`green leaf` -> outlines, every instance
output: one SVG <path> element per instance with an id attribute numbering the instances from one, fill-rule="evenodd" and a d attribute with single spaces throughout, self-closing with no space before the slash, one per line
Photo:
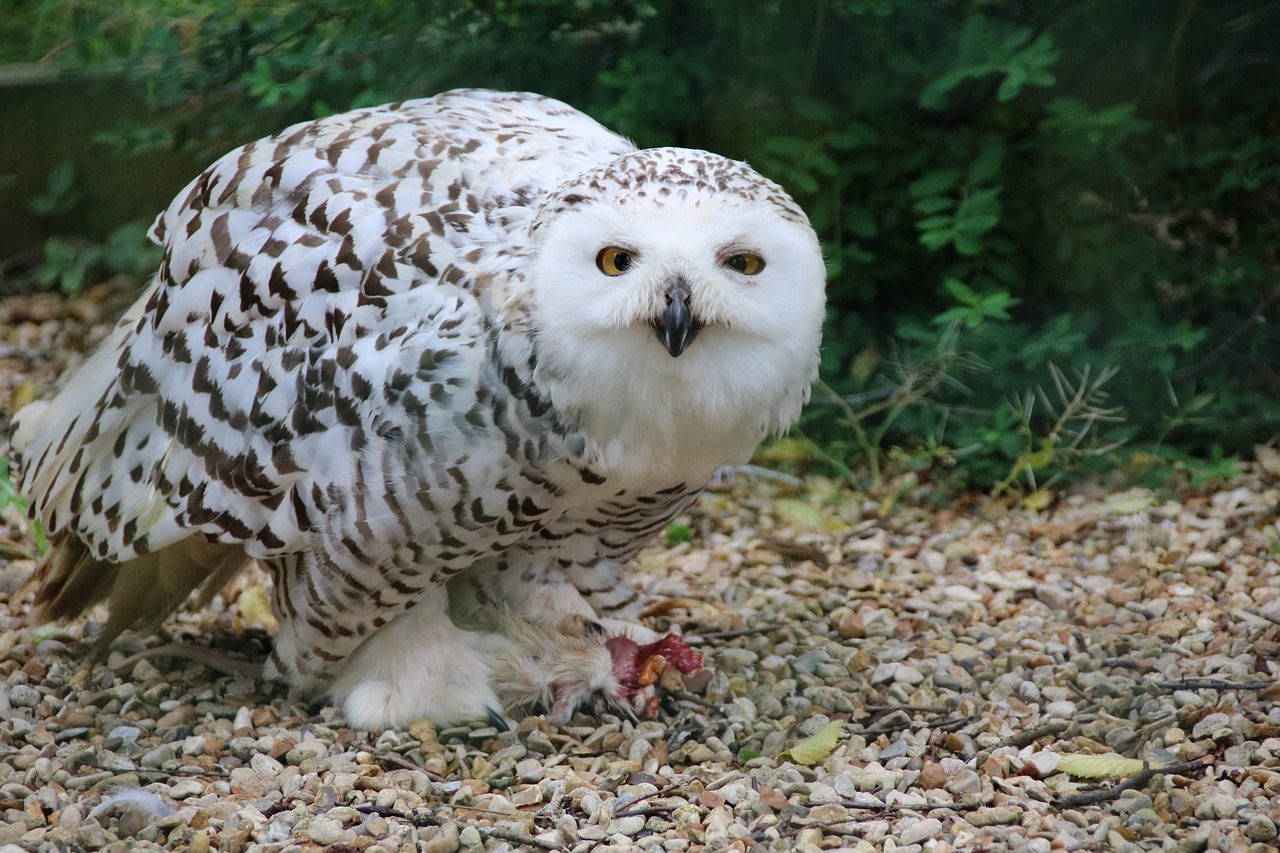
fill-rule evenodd
<path id="1" fill-rule="evenodd" d="M 959 168 L 939 168 L 927 172 L 909 186 L 908 191 L 913 198 L 938 195 L 953 188 L 959 180 L 963 173 Z"/>
<path id="2" fill-rule="evenodd" d="M 973 306 L 977 306 L 980 301 L 978 294 L 964 282 L 957 278 L 948 276 L 944 279 L 943 286 L 949 295 L 958 301 L 966 305 Z"/>
<path id="3" fill-rule="evenodd" d="M 948 228 L 947 230 L 942 230 L 926 231 L 920 235 L 919 242 L 927 248 L 931 250 L 936 250 L 951 243 L 956 233 Z"/>
<path id="4" fill-rule="evenodd" d="M 949 215 L 938 215 L 924 218 L 917 222 L 917 227 L 923 231 L 934 231 L 944 228 L 950 229 L 954 223 L 954 218 Z"/>
<path id="5" fill-rule="evenodd" d="M 989 139 L 984 142 L 979 151 L 970 165 L 967 177 L 968 184 L 979 185 L 991 180 L 999 173 L 1004 160 L 1005 150 L 1004 143 L 999 139 Z"/>
<path id="6" fill-rule="evenodd" d="M 666 539 L 668 547 L 673 547 L 677 545 L 690 542 L 692 538 L 692 529 L 688 524 L 673 522 L 668 527 L 666 533 Z"/>
<path id="7" fill-rule="evenodd" d="M 811 766 L 817 764 L 827 757 L 837 747 L 843 726 L 837 721 L 833 721 L 818 732 L 793 746 L 789 751 L 791 757 L 794 762 L 807 766 Z"/>
<path id="8" fill-rule="evenodd" d="M 831 134 L 827 139 L 829 146 L 837 150 L 844 151 L 875 144 L 881 140 L 878 132 L 870 126 L 862 122 L 855 122 L 848 124 L 844 129 Z"/>
<path id="9" fill-rule="evenodd" d="M 912 208 L 919 213 L 931 214 L 952 208 L 955 204 L 955 200 L 945 196 L 927 196 L 913 203 Z"/>
<path id="10" fill-rule="evenodd" d="M 1023 68 L 1016 66 L 1010 68 L 997 90 L 997 101 L 1006 102 L 1011 100 L 1018 95 L 1026 81 L 1026 74 Z"/>

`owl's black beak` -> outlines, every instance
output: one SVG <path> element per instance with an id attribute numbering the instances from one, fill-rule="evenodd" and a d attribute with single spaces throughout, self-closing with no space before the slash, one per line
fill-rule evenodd
<path id="1" fill-rule="evenodd" d="M 672 357 L 679 357 L 692 342 L 702 327 L 701 322 L 694 318 L 690 306 L 690 292 L 687 282 L 682 278 L 675 278 L 665 294 L 666 308 L 653 323 L 657 336 Z"/>

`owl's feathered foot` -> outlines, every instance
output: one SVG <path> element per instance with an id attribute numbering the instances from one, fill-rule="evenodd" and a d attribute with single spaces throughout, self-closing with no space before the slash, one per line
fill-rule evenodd
<path id="1" fill-rule="evenodd" d="M 498 660 L 495 673 L 499 693 L 510 707 L 545 707 L 547 723 L 555 727 L 565 726 L 578 708 L 592 699 L 615 712 L 634 719 L 638 713 L 652 713 L 657 702 L 655 683 L 668 663 L 685 673 L 701 666 L 701 656 L 672 634 L 662 637 L 644 627 L 612 619 L 592 620 L 572 615 L 553 626 L 516 622 L 503 634 L 515 642 Z"/>
<path id="2" fill-rule="evenodd" d="M 327 692 L 341 703 L 349 723 L 354 727 L 375 730 L 406 726 L 414 720 L 425 717 L 444 725 L 472 720 L 487 720 L 500 728 L 507 724 L 500 711 L 504 705 L 493 688 L 492 648 L 505 643 L 504 639 L 490 633 L 460 629 L 444 611 L 443 593 L 438 600 L 426 599 L 371 636 L 345 662 Z"/>

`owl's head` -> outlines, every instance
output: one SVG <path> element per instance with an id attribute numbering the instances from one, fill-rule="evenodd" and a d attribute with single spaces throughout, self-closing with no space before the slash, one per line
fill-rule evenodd
<path id="1" fill-rule="evenodd" d="M 579 416 L 587 432 L 601 442 L 621 441 L 622 452 L 632 453 L 642 436 L 618 437 L 636 427 L 655 442 L 685 448 L 705 438 L 734 457 L 716 463 L 744 461 L 763 436 L 786 428 L 797 416 L 815 373 L 824 305 L 825 268 L 816 236 L 802 211 L 782 189 L 742 163 L 700 151 L 669 148 L 630 153 L 568 181 L 544 201 L 529 226 L 535 250 L 529 283 L 540 371 L 557 407 Z"/>

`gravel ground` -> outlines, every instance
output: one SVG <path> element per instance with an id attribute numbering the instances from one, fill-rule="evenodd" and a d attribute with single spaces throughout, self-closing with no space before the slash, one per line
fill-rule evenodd
<path id="1" fill-rule="evenodd" d="M 261 660 L 271 631 L 261 576 L 250 572 L 224 589 L 209 609 L 170 620 L 164 637 L 125 637 L 102 665 L 82 667 L 83 641 L 97 633 L 98 623 L 32 629 L 14 592 L 33 564 L 3 547 L 30 548 L 11 509 L 0 524 L 0 691 L 0 853 L 22 850 L 537 850 L 1275 850 L 1280 809 L 1280 521 L 1280 479 L 1261 465 L 1223 488 L 1166 496 L 1079 489 L 1048 511 L 1011 510 L 974 498 L 938 508 L 865 501 L 816 480 L 796 495 L 756 483 L 705 496 L 686 520 L 690 542 L 654 544 L 639 560 L 635 578 L 649 594 L 644 623 L 680 632 L 706 652 L 708 668 L 685 678 L 663 674 L 664 702 L 655 721 L 579 715 L 560 732 L 531 716 L 513 731 L 420 724 L 381 734 L 349 729 L 337 711 L 199 662 L 137 653 L 172 640 Z M 0 303 L 0 405 L 38 393 L 99 337 L 120 301 L 109 287 L 76 302 L 30 298 Z M 1115 754 L 1148 760 L 1151 769 L 1130 781 L 1075 779 L 1057 768 L 1061 756 Z M 841 732 L 834 750 L 810 766 L 789 751 L 834 720 Z"/>

